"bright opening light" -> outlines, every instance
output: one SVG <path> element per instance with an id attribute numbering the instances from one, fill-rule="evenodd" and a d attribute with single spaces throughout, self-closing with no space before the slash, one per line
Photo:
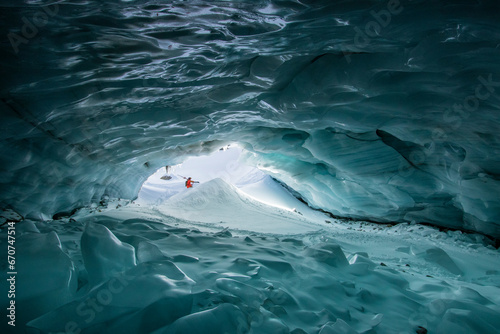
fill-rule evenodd
<path id="1" fill-rule="evenodd" d="M 149 205 L 162 205 L 175 195 L 187 192 L 194 192 L 203 185 L 215 179 L 220 178 L 246 196 L 262 203 L 290 211 L 294 211 L 298 201 L 286 190 L 269 176 L 259 169 L 242 163 L 240 157 L 244 151 L 240 146 L 230 145 L 219 150 L 209 155 L 189 158 L 181 164 L 173 166 L 163 167 L 159 169 L 145 181 L 138 196 L 137 203 Z M 189 189 L 185 187 L 185 182 L 188 177 L 197 182 Z"/>

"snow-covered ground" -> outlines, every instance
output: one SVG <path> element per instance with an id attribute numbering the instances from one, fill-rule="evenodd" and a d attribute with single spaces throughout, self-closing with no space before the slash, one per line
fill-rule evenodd
<path id="1" fill-rule="evenodd" d="M 84 208 L 71 217 L 49 222 L 24 221 L 17 224 L 18 274 L 17 279 L 18 331 L 22 331 L 24 322 L 35 332 L 58 333 L 311 333 L 436 333 L 498 333 L 500 326 L 500 254 L 485 237 L 457 232 L 442 232 L 432 227 L 404 224 L 392 226 L 358 222 L 340 222 L 307 207 L 267 176 L 254 169 L 234 163 L 240 149 L 216 152 L 215 159 L 199 157 L 173 168 L 170 180 L 163 180 L 164 168 L 153 175 L 143 187 L 137 201 L 110 200 L 104 205 Z M 185 189 L 183 175 L 201 181 L 191 189 Z M 3 243 L 7 236 L 4 229 L 0 235 Z"/>

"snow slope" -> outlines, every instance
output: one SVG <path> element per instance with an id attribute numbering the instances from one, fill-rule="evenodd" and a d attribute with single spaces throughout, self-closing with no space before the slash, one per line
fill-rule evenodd
<path id="1" fill-rule="evenodd" d="M 236 229 L 262 232 L 287 233 L 303 233 L 318 229 L 298 213 L 278 208 L 270 211 L 268 206 L 254 199 L 221 179 L 215 179 L 194 188 L 186 190 L 173 196 L 157 207 L 160 212 L 181 219 L 209 223 L 218 223 L 223 226 Z"/>

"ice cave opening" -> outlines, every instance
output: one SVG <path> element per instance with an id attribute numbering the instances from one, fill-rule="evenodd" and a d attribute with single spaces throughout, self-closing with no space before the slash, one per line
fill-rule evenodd
<path id="1" fill-rule="evenodd" d="M 279 182 L 260 169 L 245 163 L 245 156 L 253 154 L 236 143 L 231 143 L 207 155 L 189 157 L 181 163 L 173 166 L 166 165 L 160 168 L 143 183 L 135 201 L 143 205 L 160 205 L 171 197 L 180 193 L 191 190 L 187 189 L 185 183 L 188 177 L 192 177 L 194 189 L 215 179 L 220 179 L 246 196 L 261 203 L 291 211 L 296 211 L 296 205 L 305 205 L 299 201 Z M 189 209 L 189 203 L 185 207 Z"/>

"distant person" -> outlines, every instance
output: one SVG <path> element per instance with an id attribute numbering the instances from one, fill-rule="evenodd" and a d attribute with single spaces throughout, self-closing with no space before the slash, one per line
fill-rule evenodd
<path id="1" fill-rule="evenodd" d="M 168 164 L 166 167 L 165 165 L 166 173 L 167 175 L 164 175 L 159 178 L 163 180 L 168 180 L 172 179 L 172 176 L 168 175 L 169 171 L 170 167 Z"/>
<path id="2" fill-rule="evenodd" d="M 190 188 L 193 187 L 193 183 L 200 183 L 197 181 L 193 181 L 191 177 L 188 177 L 185 183 L 186 188 Z"/>

